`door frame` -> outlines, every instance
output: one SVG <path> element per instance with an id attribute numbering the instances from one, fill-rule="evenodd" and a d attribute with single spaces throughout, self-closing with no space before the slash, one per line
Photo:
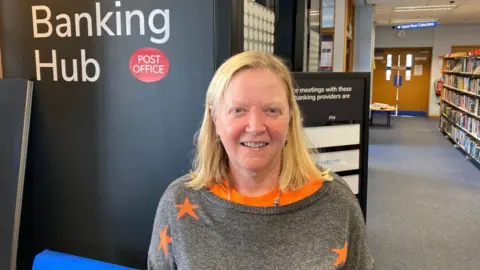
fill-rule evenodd
<path id="1" fill-rule="evenodd" d="M 375 51 L 377 50 L 381 50 L 402 49 L 423 50 L 429 50 L 430 52 L 430 70 L 428 78 L 429 83 L 430 84 L 432 76 L 433 68 L 433 47 L 374 47 L 374 58 L 375 56 Z M 429 84 L 428 86 L 427 91 L 428 95 L 428 99 L 426 115 L 425 117 L 429 117 L 430 111 L 431 95 L 430 91 L 431 89 Z M 373 94 L 373 88 L 374 86 L 372 85 L 372 96 Z M 373 82 L 374 80 L 372 76 L 372 84 Z M 413 71 L 413 67 L 412 67 L 412 73 Z M 373 95 L 372 98 L 373 100 Z"/>

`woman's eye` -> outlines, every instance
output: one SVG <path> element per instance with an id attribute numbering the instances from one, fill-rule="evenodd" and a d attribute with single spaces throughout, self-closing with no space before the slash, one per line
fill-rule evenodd
<path id="1" fill-rule="evenodd" d="M 272 114 L 276 114 L 280 112 L 278 109 L 274 108 L 269 108 L 268 107 L 267 112 Z"/>
<path id="2" fill-rule="evenodd" d="M 235 108 L 230 111 L 234 114 L 238 114 L 243 112 L 243 109 L 241 108 Z"/>

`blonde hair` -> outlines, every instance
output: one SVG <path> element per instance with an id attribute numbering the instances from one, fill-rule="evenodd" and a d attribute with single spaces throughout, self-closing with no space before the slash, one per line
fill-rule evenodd
<path id="1" fill-rule="evenodd" d="M 322 172 L 314 163 L 306 146 L 306 138 L 303 132 L 301 113 L 294 96 L 292 79 L 290 71 L 278 57 L 266 53 L 248 51 L 235 55 L 222 64 L 215 74 L 207 90 L 204 116 L 203 121 L 196 137 L 196 154 L 193 164 L 193 170 L 191 174 L 191 179 L 186 185 L 197 190 L 215 184 L 223 184 L 223 181 L 229 179 L 228 157 L 226 152 L 222 146 L 217 145 L 215 128 L 213 118 L 218 107 L 222 103 L 224 94 L 232 77 L 240 71 L 246 69 L 268 69 L 278 76 L 285 85 L 291 116 L 287 136 L 288 144 L 282 149 L 282 162 L 279 185 L 281 190 L 295 190 L 301 187 L 311 179 L 326 180 L 331 180 L 328 170 Z"/>

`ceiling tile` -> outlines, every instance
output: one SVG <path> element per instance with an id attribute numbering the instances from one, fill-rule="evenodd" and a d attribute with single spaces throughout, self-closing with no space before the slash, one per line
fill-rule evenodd
<path id="1" fill-rule="evenodd" d="M 388 14 L 375 14 L 375 18 L 380 19 L 389 19 L 391 16 Z"/>

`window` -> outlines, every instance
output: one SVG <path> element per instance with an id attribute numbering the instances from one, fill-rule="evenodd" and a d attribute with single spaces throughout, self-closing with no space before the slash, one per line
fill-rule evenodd
<path id="1" fill-rule="evenodd" d="M 406 76 L 405 80 L 408 81 L 411 79 L 411 70 L 412 66 L 413 58 L 412 54 L 407 54 L 406 59 Z"/>
<path id="2" fill-rule="evenodd" d="M 387 58 L 386 73 L 386 80 L 391 80 L 392 64 L 392 54 L 387 54 Z"/>

